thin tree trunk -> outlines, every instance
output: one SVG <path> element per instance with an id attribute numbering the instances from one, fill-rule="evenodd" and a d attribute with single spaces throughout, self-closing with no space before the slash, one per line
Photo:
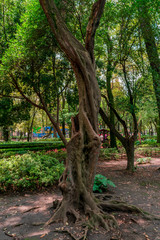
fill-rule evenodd
<path id="1" fill-rule="evenodd" d="M 107 93 L 110 105 L 114 108 L 114 102 L 111 86 L 112 70 L 111 64 L 109 61 L 107 68 Z M 115 135 L 110 129 L 110 147 L 113 148 L 117 148 L 116 139 Z M 115 117 L 113 112 L 111 108 L 110 109 L 110 121 L 111 121 L 114 126 L 115 124 Z"/>
<path id="2" fill-rule="evenodd" d="M 34 106 L 34 110 L 31 123 L 30 127 L 28 123 L 28 132 L 27 139 L 28 143 L 30 141 L 32 141 L 32 132 L 34 120 L 37 110 L 36 112 L 35 108 Z M 43 115 L 43 114 L 42 113 L 42 115 Z"/>
<path id="3" fill-rule="evenodd" d="M 131 171 L 132 173 L 134 170 L 134 143 L 137 136 L 137 131 L 135 131 L 134 135 L 130 137 L 128 132 L 127 127 L 124 121 L 119 117 L 119 121 L 120 119 L 122 124 L 123 123 L 124 130 L 125 134 L 125 137 L 124 137 L 116 130 L 115 126 L 111 123 L 109 119 L 102 109 L 100 107 L 100 114 L 102 118 L 111 130 L 113 131 L 115 135 L 120 141 L 125 149 L 127 157 L 127 170 Z M 118 114 L 117 117 L 119 116 Z"/>
<path id="4" fill-rule="evenodd" d="M 131 172 L 133 172 L 135 170 L 134 163 L 134 141 L 132 139 L 128 139 L 130 140 L 126 141 L 125 148 L 127 156 L 127 170 Z"/>
<path id="5" fill-rule="evenodd" d="M 64 137 L 66 135 L 65 128 L 65 118 L 63 118 L 62 123 L 62 130 Z M 65 106 L 65 98 L 62 93 L 62 110 L 64 110 Z"/>
<path id="6" fill-rule="evenodd" d="M 9 140 L 9 128 L 5 126 L 3 128 L 3 137 L 5 142 L 8 142 Z"/>
<path id="7" fill-rule="evenodd" d="M 108 32 L 106 32 L 107 38 L 107 45 L 108 55 L 107 72 L 106 78 L 107 82 L 107 93 L 109 102 L 111 106 L 110 109 L 110 121 L 114 126 L 115 124 L 115 116 L 113 110 L 112 112 L 112 108 L 114 108 L 114 99 L 111 86 L 111 82 L 113 71 L 116 65 L 116 62 L 113 62 L 113 44 Z M 117 148 L 116 138 L 113 132 L 110 129 L 110 147 L 113 148 Z"/>

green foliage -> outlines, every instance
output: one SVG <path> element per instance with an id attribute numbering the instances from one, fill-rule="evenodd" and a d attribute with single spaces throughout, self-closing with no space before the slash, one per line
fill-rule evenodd
<path id="1" fill-rule="evenodd" d="M 44 186 L 50 186 L 56 183 L 63 172 L 64 171 L 64 167 L 63 163 L 60 163 L 57 159 L 52 157 L 48 155 L 44 155 L 40 153 L 28 153 L 21 156 L 22 155 L 15 155 L 8 158 L 3 157 L 5 158 L 0 159 L 0 189 L 1 191 L 5 191 L 9 189 L 18 190 L 29 189 L 33 189 L 40 188 Z"/>
<path id="2" fill-rule="evenodd" d="M 160 155 L 160 147 L 149 147 L 145 146 L 147 147 L 143 147 L 136 149 L 136 151 L 135 152 L 139 154 L 141 154 L 147 156 L 155 156 Z"/>
<path id="3" fill-rule="evenodd" d="M 139 140 L 135 142 L 135 145 L 138 145 L 136 146 L 141 145 L 142 147 L 153 146 L 153 147 L 156 146 L 154 147 L 158 146 L 157 140 L 153 138 L 149 138 L 151 139 L 146 139 L 141 141 L 141 144 Z"/>
<path id="4" fill-rule="evenodd" d="M 21 121 L 22 120 L 28 120 L 29 118 L 29 112 L 30 108 L 29 104 L 25 101 L 21 101 L 20 103 L 15 103 L 14 104 L 13 99 L 5 98 L 1 98 L 0 101 L 0 126 L 9 126 L 13 125 L 13 124 Z"/>
<path id="5" fill-rule="evenodd" d="M 104 176 L 100 174 L 96 174 L 98 175 L 95 175 L 94 185 L 93 188 L 93 192 L 98 192 L 102 193 L 104 190 L 105 192 L 108 187 L 109 186 L 116 187 L 116 186 L 112 181 L 108 179 Z"/>
<path id="6" fill-rule="evenodd" d="M 67 156 L 67 153 L 65 148 L 61 148 L 63 149 L 48 150 L 50 151 L 45 152 L 45 154 L 49 154 L 49 156 L 50 156 L 57 159 L 61 162 L 63 161 L 64 162 Z"/>
<path id="7" fill-rule="evenodd" d="M 145 158 L 138 158 L 136 161 L 136 163 L 140 164 L 144 164 L 152 162 L 151 161 L 151 157 L 147 157 Z"/>
<path id="8" fill-rule="evenodd" d="M 142 144 L 155 145 L 157 143 L 156 139 L 147 139 L 143 141 L 142 140 Z"/>
<path id="9" fill-rule="evenodd" d="M 102 148 L 100 152 L 100 157 L 105 158 L 107 160 L 111 159 L 115 159 L 119 158 L 119 153 L 117 149 L 115 148 Z"/>

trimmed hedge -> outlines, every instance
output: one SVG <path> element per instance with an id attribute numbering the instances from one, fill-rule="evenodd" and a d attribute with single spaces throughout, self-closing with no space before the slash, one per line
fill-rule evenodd
<path id="1" fill-rule="evenodd" d="M 40 143 L 41 142 L 24 143 L 10 144 L 12 143 L 4 144 L 0 144 L 0 152 L 9 151 L 26 151 L 28 150 L 33 151 L 44 150 L 59 149 L 64 148 L 64 144 L 60 141 L 56 142 L 50 142 L 44 143 L 46 142 Z"/>
<path id="2" fill-rule="evenodd" d="M 50 145 L 55 146 L 57 144 L 61 144 L 65 145 L 61 142 L 63 141 L 55 141 L 53 142 L 22 142 L 18 143 L 20 142 L 10 143 L 4 143 L 0 144 L 0 149 L 13 148 L 20 148 L 29 147 L 50 146 Z"/>

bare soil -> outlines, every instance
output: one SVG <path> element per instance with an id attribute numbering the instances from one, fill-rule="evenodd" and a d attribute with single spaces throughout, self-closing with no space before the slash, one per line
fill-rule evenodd
<path id="1" fill-rule="evenodd" d="M 53 188 L 48 191 L 32 193 L 15 194 L 15 193 L 7 195 L 0 195 L 0 240 L 62 240 L 79 239 L 83 232 L 82 226 L 68 225 L 64 226 L 60 223 L 53 224 L 44 228 L 43 223 L 47 221 L 52 216 L 53 212 L 52 204 L 55 199 L 61 199 L 61 194 L 58 190 Z M 116 185 L 116 188 L 109 188 L 108 193 L 115 199 L 127 202 L 127 203 L 135 205 L 152 214 L 159 215 L 160 217 L 160 158 L 152 158 L 150 164 L 140 164 L 134 174 L 130 174 L 125 171 L 126 165 L 126 160 L 124 159 L 105 161 L 99 160 L 96 172 L 102 174 L 113 181 Z M 91 240 L 156 240 L 160 240 L 160 220 L 148 220 L 139 215 L 129 213 L 115 212 L 114 215 L 118 223 L 119 229 L 106 232 L 101 228 L 94 230 L 89 230 L 86 239 Z"/>

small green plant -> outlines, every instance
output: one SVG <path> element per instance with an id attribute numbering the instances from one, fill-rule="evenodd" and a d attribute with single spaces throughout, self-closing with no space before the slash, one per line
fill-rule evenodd
<path id="1" fill-rule="evenodd" d="M 94 185 L 93 188 L 93 192 L 98 192 L 102 193 L 104 190 L 105 192 L 108 187 L 109 186 L 116 187 L 116 186 L 112 181 L 108 179 L 104 176 L 100 174 L 96 174 L 98 175 L 95 175 Z"/>
<path id="2" fill-rule="evenodd" d="M 152 162 L 151 161 L 151 157 L 148 157 L 144 158 L 139 158 L 135 161 L 139 164 L 144 164 Z"/>
<path id="3" fill-rule="evenodd" d="M 115 148 L 102 148 L 100 152 L 100 157 L 105 158 L 107 160 L 114 159 L 118 159 L 120 156 L 118 150 Z"/>

